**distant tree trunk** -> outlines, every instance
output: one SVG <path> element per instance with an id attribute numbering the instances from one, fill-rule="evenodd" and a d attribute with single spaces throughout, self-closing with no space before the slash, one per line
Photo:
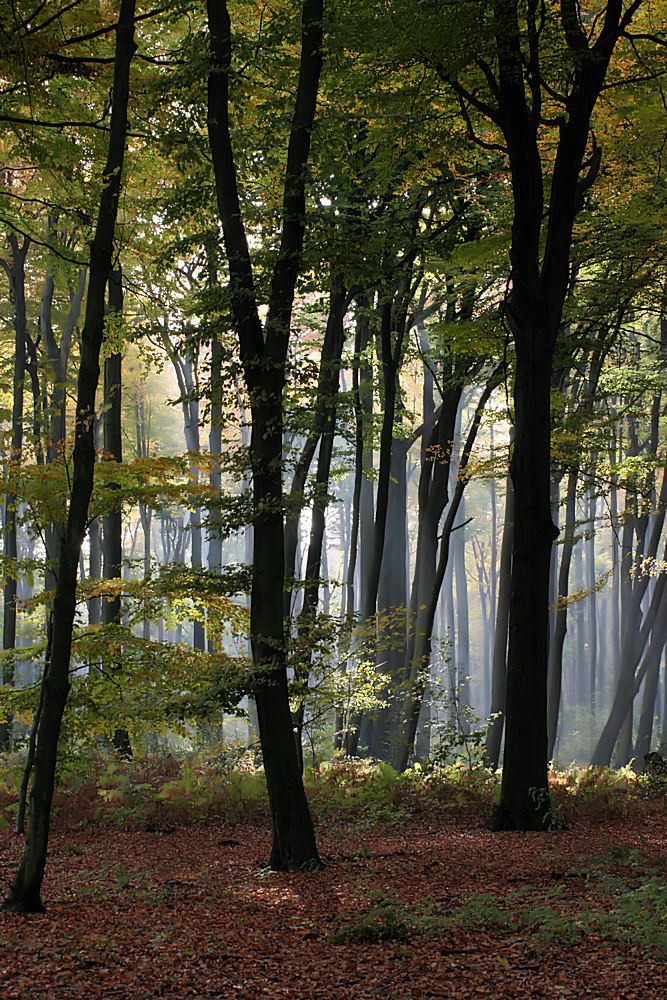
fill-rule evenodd
<path id="1" fill-rule="evenodd" d="M 104 331 L 105 291 L 110 270 L 126 137 L 130 63 L 134 50 L 134 0 L 121 0 L 116 37 L 113 96 L 109 134 L 109 148 L 96 228 L 90 251 L 90 280 L 84 326 L 81 337 L 81 357 L 78 382 L 71 494 L 64 537 L 61 547 L 52 617 L 52 641 L 44 679 L 44 694 L 37 739 L 26 842 L 22 859 L 8 896 L 3 905 L 4 910 L 22 912 L 42 912 L 44 908 L 40 896 L 46 858 L 58 743 L 62 717 L 68 694 L 72 632 L 76 603 L 76 583 L 80 550 L 85 531 L 90 497 L 92 492 L 95 458 L 92 415 L 95 410 L 95 397 L 99 376 L 99 357 Z"/>
<path id="2" fill-rule="evenodd" d="M 468 714 L 470 707 L 470 650 L 468 585 L 466 569 L 465 548 L 465 496 L 462 496 L 459 508 L 459 517 L 460 529 L 455 533 L 453 541 L 454 553 L 454 570 L 456 593 L 457 631 L 457 680 L 456 703 L 458 707 L 458 723 L 463 733 L 469 731 Z"/>
<path id="3" fill-rule="evenodd" d="M 578 470 L 574 469 L 569 472 L 567 483 L 565 521 L 558 579 L 556 622 L 550 650 L 548 702 L 547 706 L 548 720 L 548 759 L 552 760 L 555 753 L 561 697 L 563 664 L 563 651 L 567 628 L 569 584 L 569 576 L 573 550 L 576 536 L 576 492 L 578 477 Z"/>
<path id="4" fill-rule="evenodd" d="M 453 439 L 463 383 L 453 387 L 443 400 L 439 418 L 432 433 L 429 460 L 422 467 L 419 486 L 419 522 L 415 570 L 410 599 L 410 628 L 406 661 L 406 681 L 402 707 L 398 717 L 394 756 L 394 764 L 398 770 L 405 770 L 413 744 L 424 692 L 425 672 L 430 662 L 433 627 L 441 588 L 449 560 L 451 539 L 467 482 L 467 466 L 486 404 L 499 379 L 499 368 L 489 378 L 478 400 L 461 455 L 452 497 L 447 492 L 450 469 L 449 444 Z M 447 512 L 441 527 L 440 522 L 446 506 Z"/>
<path id="5" fill-rule="evenodd" d="M 368 565 L 362 568 L 360 603 L 360 620 L 367 633 L 365 647 L 368 658 L 373 660 L 376 653 L 375 619 L 382 560 L 384 550 L 391 478 L 391 464 L 394 424 L 398 394 L 398 374 L 407 327 L 407 307 L 405 299 L 405 275 L 400 280 L 400 288 L 380 302 L 379 354 L 381 359 L 383 404 L 375 511 L 372 540 Z M 356 754 L 364 726 L 362 744 L 367 746 L 372 740 L 370 719 L 355 715 L 347 741 L 348 753 Z"/>
<path id="6" fill-rule="evenodd" d="M 56 340 L 52 320 L 53 297 L 55 290 L 54 272 L 50 267 L 47 271 L 40 303 L 40 329 L 49 365 L 49 380 L 52 386 L 48 403 L 47 436 L 45 454 L 47 465 L 64 464 L 66 453 L 67 414 L 67 373 L 72 341 L 79 320 L 86 284 L 86 268 L 80 266 L 76 283 L 68 279 L 69 309 L 61 324 L 60 343 Z M 99 522 L 95 519 L 89 526 L 90 546 L 90 577 L 97 580 L 101 578 L 101 543 Z M 56 562 L 64 533 L 64 522 L 58 521 L 45 526 L 45 536 L 47 559 Z M 99 624 L 101 620 L 101 603 L 99 597 L 89 599 L 89 619 L 92 624 Z M 48 566 L 45 575 L 45 586 L 47 590 L 55 590 L 55 575 Z M 47 222 L 47 238 L 50 242 L 54 238 L 55 222 L 50 216 Z M 99 420 L 95 417 L 95 435 L 99 433 Z M 99 443 L 97 435 L 94 442 L 97 449 Z"/>
<path id="7" fill-rule="evenodd" d="M 121 419 L 122 359 L 120 352 L 114 351 L 104 360 L 104 401 L 103 422 L 104 460 L 122 463 L 122 423 Z M 122 533 L 122 509 L 120 499 L 117 504 L 111 505 L 103 519 L 103 579 L 108 580 L 121 580 L 123 568 Z M 108 284 L 109 313 L 122 321 L 123 303 L 122 273 L 120 267 L 110 274 Z M 102 621 L 104 625 L 121 624 L 121 598 L 119 594 L 111 598 L 105 598 L 102 602 Z M 113 745 L 118 754 L 127 759 L 133 755 L 128 731 L 124 728 L 115 728 L 113 735 Z M 111 494 L 120 492 L 120 485 L 112 479 L 106 482 Z M 111 664 L 111 669 L 118 669 L 119 664 Z"/>
<path id="8" fill-rule="evenodd" d="M 614 748 L 622 728 L 626 722 L 641 680 L 651 664 L 651 657 L 646 654 L 639 672 L 637 667 L 650 634 L 652 644 L 657 643 L 661 649 L 664 644 L 665 610 L 665 592 L 667 581 L 667 573 L 663 570 L 658 576 L 649 606 L 639 629 L 635 632 L 627 630 L 624 636 L 621 654 L 621 664 L 615 696 L 609 716 L 601 734 L 593 754 L 592 762 L 593 766 L 609 766 Z M 633 619 L 638 620 L 634 614 L 635 608 L 641 601 L 641 597 L 636 593 L 633 597 Z M 667 546 L 663 558 L 667 562 Z"/>
<path id="9" fill-rule="evenodd" d="M 596 575 L 595 560 L 596 562 L 595 538 L 596 506 L 595 486 L 592 482 L 588 491 L 588 509 L 587 513 L 588 527 L 588 536 L 586 550 L 586 564 L 588 597 L 587 601 L 589 618 L 588 639 L 588 676 L 588 706 L 592 716 L 595 717 L 597 705 L 597 680 L 596 676 L 598 652 Z"/>
<path id="10" fill-rule="evenodd" d="M 309 473 L 318 445 L 331 420 L 331 403 L 338 393 L 341 354 L 344 342 L 344 318 L 348 303 L 347 293 L 337 277 L 332 275 L 328 317 L 320 357 L 320 365 L 313 423 L 302 449 L 293 474 L 285 523 L 285 563 L 286 587 L 284 605 L 285 619 L 290 617 L 292 610 L 292 598 L 295 580 L 300 518 L 306 501 L 305 491 Z"/>
<path id="11" fill-rule="evenodd" d="M 15 233 L 10 233 L 8 239 L 11 256 L 10 260 L 0 259 L 0 263 L 8 276 L 10 288 L 10 300 L 13 308 L 14 322 L 14 357 L 11 450 L 9 457 L 9 472 L 4 514 L 4 556 L 10 560 L 17 560 L 17 497 L 14 491 L 16 479 L 14 469 L 20 466 L 22 460 L 24 383 L 26 364 L 26 330 L 25 263 L 31 240 L 26 236 L 20 245 Z M 3 589 L 3 650 L 13 650 L 16 644 L 17 590 L 17 577 L 10 573 L 6 578 Z M 12 719 L 0 720 L 0 749 L 7 749 L 11 743 Z M 12 684 L 14 680 L 13 664 L 8 663 L 3 667 L 2 678 L 4 684 Z"/>
<path id="12" fill-rule="evenodd" d="M 575 682 L 576 698 L 575 706 L 584 709 L 587 702 L 587 662 L 585 648 L 585 602 L 577 601 L 573 606 L 574 628 Z M 584 570 L 583 563 L 584 543 L 582 532 L 573 548 L 572 559 L 574 574 L 574 589 L 580 595 L 585 588 Z"/>
<path id="13" fill-rule="evenodd" d="M 378 592 L 378 608 L 380 620 L 378 626 L 377 669 L 389 677 L 389 688 L 380 693 L 383 700 L 390 700 L 387 706 L 376 710 L 370 730 L 369 750 L 372 756 L 387 761 L 391 760 L 392 752 L 391 743 L 396 706 L 393 700 L 393 695 L 405 671 L 406 645 L 406 615 L 407 593 L 406 558 L 407 470 L 407 442 L 394 438 L 390 466 L 391 487 L 388 501 L 386 533 L 390 543 L 384 546 Z"/>
<path id="14" fill-rule="evenodd" d="M 144 399 L 135 390 L 135 397 L 134 402 L 136 453 L 138 459 L 147 459 L 149 455 L 149 430 L 147 422 Z M 139 512 L 143 537 L 143 570 L 144 578 L 149 577 L 151 570 L 151 544 L 153 509 L 150 505 L 139 502 Z M 148 641 L 151 637 L 151 620 L 146 616 L 143 622 L 143 638 Z"/>
<path id="15" fill-rule="evenodd" d="M 311 520 L 311 528 L 304 577 L 303 603 L 299 616 L 297 631 L 301 638 L 306 638 L 313 628 L 317 612 L 321 579 L 326 511 L 329 501 L 328 493 L 336 423 L 341 357 L 345 336 L 343 323 L 347 300 L 346 290 L 335 281 L 330 294 L 329 324 L 333 329 L 330 355 L 323 359 L 324 367 L 328 369 L 322 398 L 317 402 L 318 414 L 319 448 Z M 302 700 L 297 711 L 295 723 L 299 761 L 303 769 L 302 735 L 306 702 Z M 299 679 L 307 685 L 313 652 L 312 647 L 306 658 L 306 664 Z"/>
<path id="16" fill-rule="evenodd" d="M 489 483 L 490 495 L 491 525 L 490 548 L 489 584 L 489 628 L 493 620 L 497 605 L 498 567 L 497 536 L 498 528 L 496 475 L 494 471 Z M 493 424 L 490 428 L 490 454 L 492 463 L 495 457 L 494 450 L 494 435 Z M 490 704 L 490 683 L 492 647 L 489 641 L 489 680 L 487 695 Z"/>
<path id="17" fill-rule="evenodd" d="M 352 377 L 352 389 L 355 419 L 355 459 L 352 500 L 352 519 L 350 529 L 349 546 L 345 584 L 345 603 L 347 620 L 352 622 L 355 611 L 355 578 L 357 574 L 358 558 L 360 550 L 360 528 L 364 519 L 362 512 L 369 511 L 372 526 L 372 497 L 370 504 L 366 503 L 364 508 L 364 459 L 365 448 L 363 396 L 360 381 L 360 363 L 356 363 L 353 368 Z M 354 735 L 341 710 L 337 707 L 334 724 L 334 751 L 340 751 L 345 744 L 345 750 L 349 753 L 349 743 Z M 355 343 L 355 358 L 359 359 L 369 336 L 369 325 L 367 316 L 363 312 L 356 320 Z M 347 671 L 349 664 L 345 664 L 343 669 Z M 363 299 L 361 304 L 366 306 L 367 302 Z"/>
<path id="18" fill-rule="evenodd" d="M 652 739 L 659 680 L 661 659 L 665 646 L 667 631 L 667 609 L 662 615 L 662 621 L 657 621 L 653 631 L 652 640 L 644 656 L 644 668 L 643 693 L 637 738 L 634 751 L 634 755 L 640 768 L 646 755 L 650 752 Z"/>
<path id="19" fill-rule="evenodd" d="M 512 481 L 508 473 L 506 481 L 505 509 L 498 579 L 498 592 L 495 622 L 492 665 L 490 715 L 494 716 L 487 731 L 486 752 L 488 761 L 495 770 L 499 764 L 504 722 L 506 682 L 506 663 L 509 617 L 509 611 L 514 521 L 514 501 Z"/>

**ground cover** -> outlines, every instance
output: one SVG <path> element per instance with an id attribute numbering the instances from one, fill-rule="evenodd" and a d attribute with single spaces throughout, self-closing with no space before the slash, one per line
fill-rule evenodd
<path id="1" fill-rule="evenodd" d="M 350 773 L 312 790 L 323 870 L 309 873 L 275 874 L 264 869 L 270 831 L 260 797 L 237 795 L 235 809 L 196 822 L 154 821 L 128 813 L 99 812 L 89 821 L 62 806 L 51 843 L 44 890 L 47 913 L 39 916 L 0 915 L 0 998 L 146 1000 L 153 998 L 216 1000 L 290 997 L 294 1000 L 503 997 L 656 999 L 664 989 L 667 951 L 666 830 L 663 798 L 605 803 L 570 810 L 567 828 L 545 833 L 490 833 L 481 822 L 475 795 L 463 802 L 436 795 L 399 795 L 400 783 L 372 772 L 384 790 L 371 797 L 366 778 L 353 782 Z M 22 847 L 8 824 L 0 833 L 0 878 L 9 881 Z M 108 786 L 96 798 L 111 807 Z"/>

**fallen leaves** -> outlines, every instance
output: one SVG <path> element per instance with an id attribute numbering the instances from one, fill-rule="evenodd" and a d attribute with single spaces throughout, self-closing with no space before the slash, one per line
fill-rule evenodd
<path id="1" fill-rule="evenodd" d="M 573 941 L 561 939 L 554 912 L 568 918 L 593 906 L 611 906 L 604 878 L 622 878 L 628 886 L 659 864 L 665 845 L 664 819 L 659 814 L 605 827 L 582 820 L 569 830 L 551 834 L 491 833 L 460 817 L 411 823 L 400 830 L 320 829 L 318 837 L 325 868 L 316 873 L 276 874 L 261 867 L 268 850 L 266 825 L 259 819 L 234 824 L 183 827 L 169 834 L 94 829 L 58 832 L 53 836 L 44 888 L 47 914 L 39 916 L 0 915 L 0 1000 L 216 1000 L 274 998 L 297 1000 L 401 1000 L 500 997 L 543 1000 L 578 998 L 656 1000 L 664 986 L 664 963 L 649 947 L 592 932 Z M 396 922 L 396 937 L 333 944 L 333 933 L 347 921 L 366 917 L 374 905 Z M 21 843 L 4 830 L 0 844 L 0 874 L 6 883 L 20 855 Z M 552 938 L 540 939 L 535 926 L 518 922 L 518 907 L 553 916 Z"/>

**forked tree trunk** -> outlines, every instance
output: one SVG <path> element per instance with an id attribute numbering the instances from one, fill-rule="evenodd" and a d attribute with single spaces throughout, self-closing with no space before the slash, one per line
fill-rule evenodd
<path id="1" fill-rule="evenodd" d="M 594 144 L 586 172 L 582 174 L 590 133 L 592 113 L 603 86 L 611 56 L 638 6 L 637 2 L 624 9 L 620 0 L 610 0 L 604 7 L 595 41 L 588 35 L 575 0 L 563 0 L 559 8 L 563 39 L 571 54 L 566 113 L 559 125 L 551 177 L 545 178 L 540 146 L 542 86 L 538 4 L 521 5 L 516 0 L 493 0 L 497 76 L 490 90 L 492 103 L 482 107 L 504 135 L 512 181 L 513 211 L 509 292 L 504 313 L 516 346 L 514 401 L 515 442 L 510 468 L 515 490 L 515 522 L 507 680 L 505 753 L 500 802 L 492 825 L 497 829 L 542 829 L 553 824 L 548 782 L 546 698 L 549 624 L 548 606 L 551 546 L 555 536 L 550 503 L 550 406 L 553 358 L 569 281 L 573 225 L 585 191 L 595 181 L 602 153 Z M 545 216 L 545 180 L 548 187 L 548 204 Z"/>
<path id="2" fill-rule="evenodd" d="M 282 507 L 283 393 L 292 308 L 305 228 L 305 180 L 322 60 L 322 0 L 304 0 L 298 84 L 286 161 L 280 245 L 271 279 L 268 312 L 264 325 L 259 316 L 254 277 L 241 206 L 230 129 L 229 85 L 232 51 L 231 21 L 225 0 L 207 0 L 211 64 L 208 82 L 208 132 L 216 185 L 216 194 L 230 275 L 230 296 L 252 416 L 250 455 L 253 479 L 253 563 L 250 628 L 254 663 L 261 672 L 254 691 L 273 827 L 270 866 L 277 870 L 292 870 L 320 865 L 295 744 L 288 696 L 283 606 L 285 580 L 284 561 L 284 531 Z"/>

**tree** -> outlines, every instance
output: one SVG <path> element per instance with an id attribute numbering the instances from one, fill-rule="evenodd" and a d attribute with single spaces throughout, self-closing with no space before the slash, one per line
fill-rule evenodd
<path id="1" fill-rule="evenodd" d="M 551 388 L 553 361 L 568 284 L 574 223 L 584 196 L 598 174 L 602 153 L 591 131 L 593 111 L 603 88 L 613 53 L 643 2 L 635 0 L 624 8 L 622 0 L 612 0 L 584 13 L 575 0 L 561 0 L 559 12 L 536 1 L 497 0 L 491 5 L 469 4 L 479 22 L 477 36 L 482 40 L 469 77 L 455 55 L 448 63 L 434 53 L 430 64 L 459 99 L 462 116 L 473 139 L 486 148 L 499 148 L 488 129 L 484 135 L 476 133 L 473 116 L 481 115 L 501 134 L 512 185 L 513 211 L 509 277 L 503 314 L 515 346 L 514 413 L 515 436 L 510 464 L 515 504 L 505 723 L 506 729 L 502 792 L 493 825 L 499 829 L 542 829 L 552 822 L 548 788 L 546 702 L 549 623 L 548 619 L 551 548 L 557 533 L 552 520 L 550 488 Z M 541 144 L 553 129 L 554 158 L 546 158 Z"/>
<path id="2" fill-rule="evenodd" d="M 230 84 L 232 57 L 232 28 L 226 0 L 207 0 L 211 61 L 208 82 L 208 134 L 215 176 L 216 194 L 229 270 L 231 303 L 252 416 L 250 453 L 253 481 L 253 565 L 251 603 L 251 641 L 255 665 L 263 671 L 255 691 L 262 749 L 273 824 L 273 841 L 269 863 L 275 870 L 292 870 L 320 865 L 292 729 L 287 687 L 286 650 L 283 616 L 284 570 L 284 528 L 282 506 L 283 393 L 292 308 L 305 230 L 305 180 L 322 62 L 323 0 L 304 0 L 298 82 L 285 168 L 280 245 L 272 273 L 267 316 L 262 324 L 240 198 L 230 127 Z"/>
<path id="3" fill-rule="evenodd" d="M 105 295 L 111 264 L 127 132 L 130 63 L 136 47 L 134 39 L 135 0 L 121 0 L 116 35 L 112 105 L 107 158 L 102 177 L 103 184 L 94 236 L 90 251 L 90 278 L 81 343 L 81 357 L 78 380 L 71 493 L 64 535 L 60 547 L 55 595 L 50 623 L 43 686 L 43 695 L 29 807 L 28 831 L 22 860 L 2 909 L 17 912 L 40 912 L 44 909 L 40 895 L 46 859 L 58 743 L 62 717 L 69 689 L 69 672 L 79 556 L 88 518 L 88 505 L 92 491 L 95 460 L 94 433 L 95 396 L 99 378 L 99 357 L 104 333 Z"/>

